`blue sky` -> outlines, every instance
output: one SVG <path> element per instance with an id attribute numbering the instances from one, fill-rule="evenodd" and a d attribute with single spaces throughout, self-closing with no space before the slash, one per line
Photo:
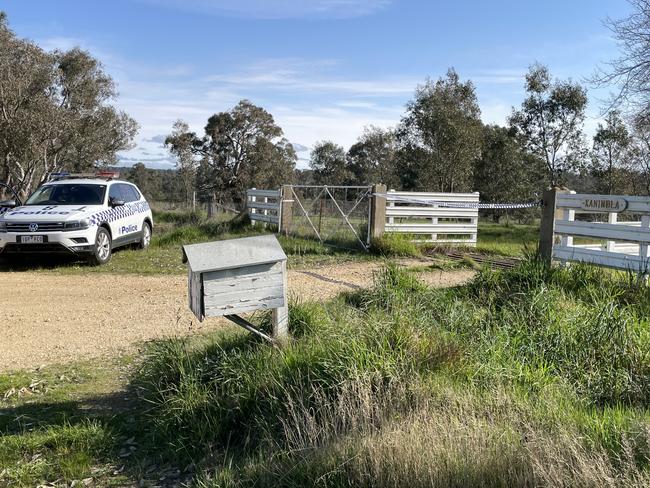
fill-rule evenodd
<path id="1" fill-rule="evenodd" d="M 72 0 L 0 0 L 0 9 L 6 10 L 13 31 L 50 49 L 79 46 L 94 53 L 117 82 L 119 95 L 115 103 L 141 124 L 136 148 L 121 155 L 124 165 L 139 161 L 153 167 L 174 166 L 161 143 L 175 119 L 183 118 L 200 134 L 210 114 L 228 109 L 245 97 L 269 110 L 299 151 L 300 167 L 305 167 L 309 149 L 316 141 L 330 139 L 348 148 L 366 125 L 395 126 L 417 85 L 428 77 L 439 78 L 453 65 L 462 77 L 475 81 L 484 122 L 504 123 L 513 106 L 518 106 L 523 98 L 523 77 L 529 65 L 537 61 L 548 65 L 555 76 L 583 81 L 597 65 L 615 57 L 618 49 L 602 21 L 607 17 L 620 18 L 630 12 L 626 0 L 453 0 L 114 0 L 103 2 Z M 591 91 L 587 132 L 593 132 L 606 91 Z"/>

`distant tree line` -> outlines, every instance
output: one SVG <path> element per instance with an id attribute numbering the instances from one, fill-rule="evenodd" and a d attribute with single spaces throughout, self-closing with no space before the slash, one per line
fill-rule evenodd
<path id="1" fill-rule="evenodd" d="M 120 167 L 110 168 L 120 173 L 120 178 L 135 183 L 150 202 L 164 202 L 173 205 L 183 205 L 187 204 L 187 196 L 185 187 L 177 169 L 156 169 L 148 168 L 142 163 L 136 163 L 131 168 Z"/>

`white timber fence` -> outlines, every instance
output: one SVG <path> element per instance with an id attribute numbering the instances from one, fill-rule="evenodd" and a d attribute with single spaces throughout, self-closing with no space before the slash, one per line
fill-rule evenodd
<path id="1" fill-rule="evenodd" d="M 478 227 L 478 213 L 479 193 L 451 193 L 411 192 L 390 190 L 386 194 L 386 216 L 385 233 L 402 233 L 412 235 L 414 241 L 419 242 L 476 246 Z"/>
<path id="2" fill-rule="evenodd" d="M 606 195 L 578 194 L 554 189 L 547 192 L 544 203 L 553 204 L 553 213 L 549 207 L 545 211 L 545 217 L 553 219 L 553 226 L 542 223 L 542 232 L 553 233 L 552 239 L 545 239 L 551 246 L 550 258 L 563 262 L 582 262 L 612 268 L 630 271 L 647 276 L 650 269 L 650 197 L 638 197 L 618 195 Z M 540 250 L 543 256 L 544 234 L 540 238 Z"/>
<path id="3" fill-rule="evenodd" d="M 280 190 L 260 190 L 254 188 L 247 190 L 247 209 L 248 215 L 254 225 L 257 222 L 269 223 L 279 225 L 281 217 L 281 201 L 282 199 Z"/>

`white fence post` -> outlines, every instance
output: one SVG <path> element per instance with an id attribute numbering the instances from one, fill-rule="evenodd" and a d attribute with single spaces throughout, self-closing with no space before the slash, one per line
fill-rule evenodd
<path id="1" fill-rule="evenodd" d="M 575 210 L 569 209 L 564 209 L 562 213 L 562 217 L 564 221 L 575 221 Z M 561 239 L 561 246 L 573 246 L 573 236 L 563 235 Z M 571 191 L 570 194 L 575 194 L 575 191 Z"/>
<path id="2" fill-rule="evenodd" d="M 266 208 L 264 208 L 263 213 L 263 215 L 268 216 L 268 209 Z M 264 197 L 263 202 L 265 204 L 269 203 L 268 202 L 268 197 Z M 264 224 L 265 229 L 268 225 L 268 222 L 265 221 Z"/>
<path id="3" fill-rule="evenodd" d="M 478 207 L 476 210 L 476 216 L 472 217 L 470 221 L 474 227 L 475 228 L 475 232 L 471 235 L 471 240 L 473 241 L 473 245 L 477 245 L 478 229 Z M 480 200 L 480 196 L 479 192 L 475 192 L 477 204 Z"/>
<path id="4" fill-rule="evenodd" d="M 254 205 L 252 205 L 250 211 L 251 214 L 256 214 L 257 212 L 257 210 Z M 256 196 L 252 195 L 251 196 L 251 202 L 254 204 L 256 201 Z M 254 226 L 256 225 L 256 221 L 254 220 L 251 221 L 252 225 Z M 257 189 L 254 186 L 252 189 L 253 191 Z"/>
<path id="5" fill-rule="evenodd" d="M 640 244 L 640 257 L 647 259 L 650 255 L 648 242 Z M 641 229 L 650 229 L 650 215 L 643 215 L 641 223 Z"/>
<path id="6" fill-rule="evenodd" d="M 439 219 L 437 216 L 431 218 L 432 225 L 437 227 L 439 223 Z M 432 233 L 431 236 L 431 240 L 435 243 L 438 239 L 437 233 Z M 433 208 L 438 209 L 439 207 L 438 205 L 434 205 Z"/>
<path id="7" fill-rule="evenodd" d="M 611 252 L 615 251 L 616 247 L 616 242 L 612 240 L 608 240 L 607 242 L 606 240 L 605 250 Z M 618 220 L 618 213 L 610 213 L 608 216 L 608 223 L 611 224 L 617 224 Z"/>

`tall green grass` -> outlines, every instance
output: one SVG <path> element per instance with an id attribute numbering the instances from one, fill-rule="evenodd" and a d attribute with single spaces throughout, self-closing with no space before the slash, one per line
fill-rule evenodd
<path id="1" fill-rule="evenodd" d="M 650 484 L 650 334 L 648 289 L 625 276 L 578 266 L 568 269 L 550 268 L 532 258 L 514 271 L 482 271 L 471 285 L 451 290 L 431 290 L 409 273 L 390 266 L 377 273 L 374 288 L 353 293 L 327 304 L 294 304 L 290 309 L 290 329 L 295 339 L 284 349 L 276 350 L 243 333 L 221 331 L 208 344 L 197 347 L 184 340 L 165 341 L 151 347 L 135 381 L 150 406 L 146 427 L 154 443 L 169 447 L 169 456 L 198 460 L 204 471 L 199 486 L 642 486 Z M 263 316 L 258 319 L 262 326 L 269 321 Z"/>

